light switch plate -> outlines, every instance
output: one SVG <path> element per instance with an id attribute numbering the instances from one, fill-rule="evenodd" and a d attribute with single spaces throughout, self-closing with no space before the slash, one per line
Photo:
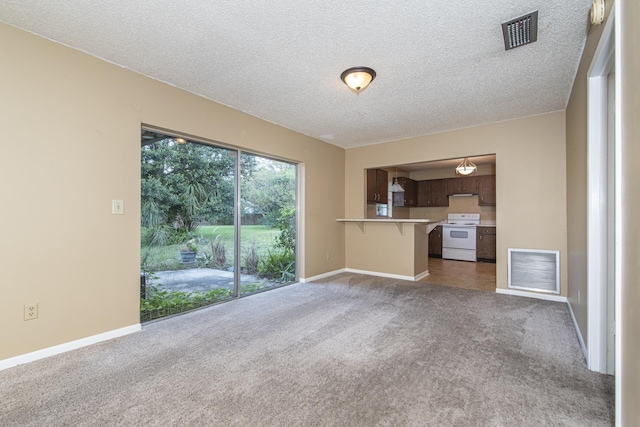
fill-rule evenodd
<path id="1" fill-rule="evenodd" d="M 122 200 L 112 200 L 112 214 L 117 215 L 123 215 L 124 213 L 124 201 Z"/>

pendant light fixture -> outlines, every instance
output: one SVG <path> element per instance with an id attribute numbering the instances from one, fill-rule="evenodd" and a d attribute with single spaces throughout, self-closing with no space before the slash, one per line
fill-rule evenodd
<path id="1" fill-rule="evenodd" d="M 341 80 L 352 90 L 357 93 L 359 93 L 363 90 L 374 80 L 376 76 L 376 72 L 372 69 L 367 67 L 355 67 L 345 70 L 341 75 Z"/>
<path id="2" fill-rule="evenodd" d="M 467 158 L 463 158 L 465 159 L 456 167 L 455 171 L 457 175 L 463 175 L 465 176 L 470 175 L 476 172 L 478 167 Z"/>
<path id="3" fill-rule="evenodd" d="M 393 181 L 390 191 L 394 193 L 399 192 L 403 192 L 405 191 L 401 185 L 399 184 L 397 174 L 397 167 L 396 170 L 396 175 L 393 179 Z"/>

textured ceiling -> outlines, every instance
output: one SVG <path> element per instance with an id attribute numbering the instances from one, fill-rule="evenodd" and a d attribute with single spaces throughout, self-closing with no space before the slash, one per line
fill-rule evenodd
<path id="1" fill-rule="evenodd" d="M 433 0 L 363 1 L 216 0 L 67 0 L 63 1 L 1 0 L 0 20 L 175 86 L 302 133 L 345 148 L 366 145 L 565 109 L 588 29 L 590 0 Z M 539 9 L 538 42 L 505 52 L 500 23 Z M 341 72 L 354 65 L 375 68 L 378 77 L 361 94 L 352 93 L 339 79 Z"/>

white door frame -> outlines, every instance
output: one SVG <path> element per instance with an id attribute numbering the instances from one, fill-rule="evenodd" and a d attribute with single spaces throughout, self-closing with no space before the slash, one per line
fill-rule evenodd
<path id="1" fill-rule="evenodd" d="M 588 116 L 587 168 L 588 172 L 588 236 L 587 251 L 588 269 L 587 273 L 588 289 L 587 360 L 589 369 L 603 373 L 614 374 L 615 366 L 607 362 L 607 343 L 612 341 L 610 336 L 613 332 L 606 321 L 611 310 L 615 310 L 617 318 L 620 309 L 608 298 L 607 274 L 609 269 L 615 269 L 615 293 L 619 296 L 619 262 L 612 266 L 607 262 L 610 251 L 614 251 L 614 259 L 619 260 L 618 235 L 620 193 L 619 166 L 619 119 L 616 118 L 614 156 L 615 194 L 607 194 L 608 148 L 608 98 L 608 76 L 615 67 L 616 40 L 615 35 L 615 4 L 610 13 L 587 74 Z M 607 244 L 608 234 L 607 200 L 615 199 L 614 218 L 615 224 L 614 248 Z M 616 117 L 620 116 L 619 84 L 616 80 Z"/>

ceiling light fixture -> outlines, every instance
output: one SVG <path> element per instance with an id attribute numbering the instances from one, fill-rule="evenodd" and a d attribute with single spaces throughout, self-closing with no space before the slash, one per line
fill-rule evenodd
<path id="1" fill-rule="evenodd" d="M 465 176 L 470 175 L 476 172 L 478 167 L 467 158 L 463 158 L 465 159 L 456 167 L 455 171 L 457 175 L 463 175 Z"/>
<path id="2" fill-rule="evenodd" d="M 405 191 L 401 185 L 399 184 L 397 174 L 397 167 L 396 170 L 396 175 L 393 179 L 393 181 L 390 191 L 394 193 L 399 192 L 403 192 Z"/>
<path id="3" fill-rule="evenodd" d="M 173 138 L 174 141 L 179 144 L 186 144 L 187 140 L 183 138 Z"/>
<path id="4" fill-rule="evenodd" d="M 367 67 L 355 67 L 345 70 L 341 75 L 341 80 L 352 90 L 357 93 L 359 93 L 363 90 L 374 80 L 376 76 L 376 72 L 372 69 Z"/>

